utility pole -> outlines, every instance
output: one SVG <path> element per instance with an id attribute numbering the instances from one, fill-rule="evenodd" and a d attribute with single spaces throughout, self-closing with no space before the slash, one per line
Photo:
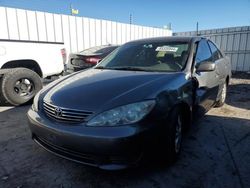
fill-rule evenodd
<path id="1" fill-rule="evenodd" d="M 73 15 L 72 10 L 72 2 L 70 5 L 70 14 Z"/>
<path id="2" fill-rule="evenodd" d="M 132 14 L 130 13 L 129 18 L 129 22 L 131 26 L 132 23 Z"/>
<path id="3" fill-rule="evenodd" d="M 199 23 L 197 21 L 196 26 L 196 33 L 197 37 L 199 35 L 198 31 L 199 33 Z"/>
<path id="4" fill-rule="evenodd" d="M 172 24 L 170 23 L 172 22 L 168 23 L 168 29 L 171 30 L 172 28 Z"/>
<path id="5" fill-rule="evenodd" d="M 131 39 L 132 30 L 131 32 L 132 19 L 132 14 L 130 13 L 129 17 L 130 31 L 130 41 Z"/>

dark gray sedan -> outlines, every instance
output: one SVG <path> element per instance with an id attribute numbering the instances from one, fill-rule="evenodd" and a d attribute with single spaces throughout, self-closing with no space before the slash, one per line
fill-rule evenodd
<path id="1" fill-rule="evenodd" d="M 136 165 L 151 154 L 159 157 L 168 163 L 175 162 L 181 150 L 181 143 L 184 130 L 188 128 L 194 118 L 205 113 L 214 106 L 222 106 L 225 101 L 227 88 L 231 75 L 230 62 L 212 41 L 199 37 L 162 37 L 133 41 L 125 44 L 114 51 L 95 67 L 62 78 L 48 85 L 36 95 L 32 107 L 28 112 L 28 116 L 33 140 L 48 151 L 70 160 L 99 167 L 103 169 L 120 169 Z"/>

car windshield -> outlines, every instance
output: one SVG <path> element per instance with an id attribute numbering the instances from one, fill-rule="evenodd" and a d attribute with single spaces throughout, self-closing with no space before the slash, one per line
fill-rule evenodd
<path id="1" fill-rule="evenodd" d="M 115 49 L 116 48 L 118 47 L 116 46 L 98 46 L 90 48 L 84 50 L 79 53 L 83 55 L 96 54 L 101 54 L 108 53 Z"/>
<path id="2" fill-rule="evenodd" d="M 128 43 L 124 45 L 117 49 L 99 63 L 95 68 L 100 69 L 106 69 L 127 70 L 145 71 L 168 72 L 177 72 L 182 71 L 185 66 L 188 57 L 189 47 L 189 42 L 151 42 L 149 43 Z"/>

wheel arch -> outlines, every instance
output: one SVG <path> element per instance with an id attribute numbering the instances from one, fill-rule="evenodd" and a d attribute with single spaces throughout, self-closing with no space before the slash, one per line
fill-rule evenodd
<path id="1" fill-rule="evenodd" d="M 23 59 L 19 60 L 13 60 L 9 61 L 2 65 L 4 66 L 0 67 L 3 69 L 14 68 L 26 68 L 31 70 L 35 72 L 41 77 L 43 77 L 43 74 L 41 68 L 37 62 L 35 60 L 31 59 Z"/>

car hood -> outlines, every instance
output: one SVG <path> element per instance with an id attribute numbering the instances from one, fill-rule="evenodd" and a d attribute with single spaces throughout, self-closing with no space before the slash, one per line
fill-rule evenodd
<path id="1" fill-rule="evenodd" d="M 89 69 L 81 72 L 60 82 L 48 89 L 46 94 L 44 97 L 44 101 L 48 102 L 57 106 L 74 109 L 93 111 L 100 111 L 124 104 L 135 102 L 152 98 L 152 93 L 162 86 L 164 80 L 165 85 L 169 81 L 173 80 L 177 75 L 172 73 L 160 73 L 152 72 L 132 71 L 109 70 Z"/>

